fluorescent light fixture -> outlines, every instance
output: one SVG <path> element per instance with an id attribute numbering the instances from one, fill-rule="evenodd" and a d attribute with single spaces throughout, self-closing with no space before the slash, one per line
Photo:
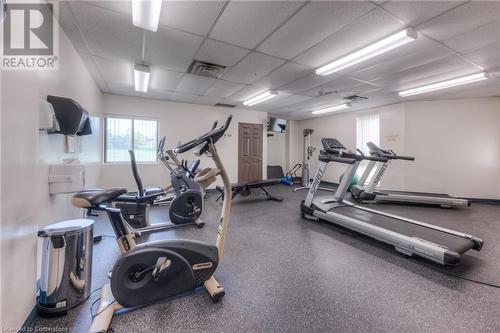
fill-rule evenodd
<path id="1" fill-rule="evenodd" d="M 417 39 L 417 33 L 415 30 L 408 28 L 368 46 L 346 56 L 336 60 L 326 65 L 316 69 L 316 74 L 325 76 L 341 70 L 376 56 L 413 41 Z"/>
<path id="2" fill-rule="evenodd" d="M 344 110 L 352 108 L 351 107 L 351 105 L 347 103 L 343 103 L 345 104 L 342 104 L 325 108 L 313 111 L 312 110 L 312 114 L 322 114 L 327 113 Z"/>
<path id="3" fill-rule="evenodd" d="M 399 96 L 404 97 L 420 94 L 443 89 L 449 88 L 470 83 L 487 79 L 488 77 L 486 73 L 482 72 L 482 73 L 475 74 L 457 78 L 432 84 L 411 89 L 398 92 Z"/>
<path id="4" fill-rule="evenodd" d="M 257 104 L 274 97 L 278 95 L 278 92 L 274 90 L 270 90 L 251 98 L 243 102 L 243 104 L 247 106 L 251 106 Z"/>
<path id="5" fill-rule="evenodd" d="M 157 31 L 159 20 L 161 10 L 162 0 L 132 0 L 132 20 L 134 25 L 151 31 Z"/>
<path id="6" fill-rule="evenodd" d="M 134 78 L 135 90 L 138 91 L 143 92 L 147 92 L 149 83 L 150 71 L 150 67 L 142 65 L 138 65 L 136 64 L 134 68 Z"/>

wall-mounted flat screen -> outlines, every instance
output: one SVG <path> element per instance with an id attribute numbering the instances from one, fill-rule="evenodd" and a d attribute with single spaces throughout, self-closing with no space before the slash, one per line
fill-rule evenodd
<path id="1" fill-rule="evenodd" d="M 286 120 L 282 119 L 274 118 L 275 117 L 270 117 L 268 120 L 268 126 L 267 130 L 269 131 L 283 133 L 285 132 L 286 124 Z"/>

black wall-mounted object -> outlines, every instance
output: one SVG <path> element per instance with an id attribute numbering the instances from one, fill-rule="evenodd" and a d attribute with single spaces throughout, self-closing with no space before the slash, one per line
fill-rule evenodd
<path id="1" fill-rule="evenodd" d="M 282 119 L 274 118 L 275 117 L 270 117 L 268 120 L 268 125 L 267 130 L 269 131 L 281 133 L 284 133 L 286 128 L 286 120 Z"/>
<path id="2" fill-rule="evenodd" d="M 46 100 L 52 104 L 60 129 L 58 133 L 66 135 L 77 135 L 79 136 L 92 134 L 92 131 L 89 116 L 87 111 L 81 107 L 81 105 L 72 99 L 63 97 L 48 95 Z"/>

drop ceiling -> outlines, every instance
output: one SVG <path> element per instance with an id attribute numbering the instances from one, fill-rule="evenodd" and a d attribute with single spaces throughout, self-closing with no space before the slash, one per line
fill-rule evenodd
<path id="1" fill-rule="evenodd" d="M 290 119 L 301 119 L 313 117 L 312 110 L 345 102 L 344 98 L 354 94 L 368 98 L 352 104 L 352 111 L 405 101 L 469 97 L 500 96 L 500 1 L 232 1 L 167 1 L 163 3 L 158 32 L 145 31 L 131 24 L 131 4 L 127 1 L 69 1 L 60 3 L 60 23 L 102 92 L 208 105 L 219 103 L 233 104 L 242 109 L 243 101 L 270 89 L 279 90 L 278 97 L 245 109 L 259 110 Z M 401 30 L 406 27 L 413 27 L 419 34 L 417 41 L 325 77 L 316 75 L 314 69 Z M 455 77 L 484 71 L 492 74 L 490 79 L 468 85 L 403 99 L 397 95 L 397 91 Z M 133 90 L 133 65 L 141 61 L 143 34 L 145 38 L 144 62 L 151 66 L 150 90 L 145 94 Z M 188 67 L 194 59 L 227 66 L 223 74 L 218 80 L 187 73 Z"/>

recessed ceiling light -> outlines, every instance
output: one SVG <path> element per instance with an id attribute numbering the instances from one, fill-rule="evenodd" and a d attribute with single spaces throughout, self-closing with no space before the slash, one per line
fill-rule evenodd
<path id="1" fill-rule="evenodd" d="M 312 114 L 322 114 L 327 113 L 344 110 L 352 108 L 351 107 L 351 105 L 347 103 L 345 103 L 343 104 L 337 105 L 321 109 L 313 111 L 312 110 Z"/>
<path id="2" fill-rule="evenodd" d="M 162 0 L 132 0 L 132 20 L 134 25 L 151 31 L 157 31 L 159 20 L 161 10 Z"/>
<path id="3" fill-rule="evenodd" d="M 138 65 L 136 64 L 134 68 L 134 80 L 135 90 L 138 91 L 143 92 L 147 92 L 149 83 L 150 71 L 150 67 L 142 65 Z"/>
<path id="4" fill-rule="evenodd" d="M 475 74 L 444 81 L 439 82 L 432 84 L 410 89 L 398 92 L 399 96 L 404 97 L 420 94 L 453 87 L 483 80 L 487 79 L 488 77 L 486 73 L 482 72 L 482 73 Z"/>
<path id="5" fill-rule="evenodd" d="M 274 90 L 269 90 L 271 91 L 267 91 L 261 94 L 251 98 L 243 102 L 243 104 L 247 106 L 251 106 L 257 104 L 274 97 L 278 95 L 278 92 Z"/>
<path id="6" fill-rule="evenodd" d="M 417 39 L 417 32 L 410 28 L 408 28 L 368 46 L 346 56 L 336 60 L 315 70 L 316 74 L 325 76 L 341 70 L 366 60 L 413 41 Z"/>

